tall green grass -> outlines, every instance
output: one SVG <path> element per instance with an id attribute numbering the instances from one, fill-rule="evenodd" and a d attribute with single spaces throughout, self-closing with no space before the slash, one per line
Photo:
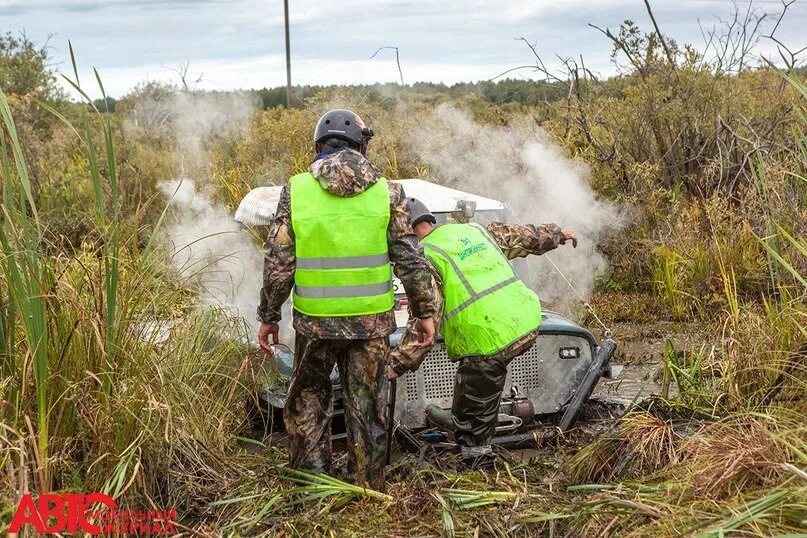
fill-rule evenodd
<path id="1" fill-rule="evenodd" d="M 216 309 L 199 307 L 170 266 L 169 252 L 161 245 L 161 226 L 166 214 L 144 227 L 139 218 L 149 207 L 122 208 L 115 140 L 117 127 L 108 115 L 95 110 L 77 78 L 68 80 L 87 103 L 79 117 L 79 128 L 58 111 L 50 109 L 83 144 L 87 166 L 84 175 L 95 193 L 94 206 L 86 208 L 94 225 L 94 231 L 74 254 L 68 256 L 47 245 L 47 222 L 41 215 L 7 97 L 0 91 L 2 182 L 3 186 L 0 271 L 0 505 L 14 506 L 25 489 L 36 493 L 54 490 L 107 492 L 129 508 L 176 507 L 182 515 L 217 497 L 242 469 L 226 453 L 232 449 L 244 421 L 241 413 L 249 388 L 246 384 L 252 353 L 245 323 Z M 1 532 L 11 516 L 3 510 L 0 525 Z M 98 75 L 98 89 L 106 95 Z"/>
<path id="2" fill-rule="evenodd" d="M 0 229 L 0 240 L 3 250 L 2 269 L 5 279 L 8 301 L 0 322 L 3 327 L 4 348 L 10 351 L 5 358 L 9 364 L 12 359 L 16 323 L 21 325 L 28 349 L 27 357 L 32 361 L 36 399 L 37 448 L 39 461 L 43 462 L 42 475 L 47 482 L 48 476 L 48 412 L 49 366 L 46 304 L 48 269 L 42 260 L 39 245 L 41 226 L 33 196 L 30 179 L 17 132 L 5 94 L 0 89 L 0 112 L 3 122 L 2 138 L 3 180 L 3 225 Z M 9 162 L 8 149 L 13 157 L 13 163 Z M 11 148 L 6 147 L 6 139 L 10 140 Z M 19 405 L 19 392 L 15 396 Z M 3 369 L 9 371 L 8 364 Z"/>

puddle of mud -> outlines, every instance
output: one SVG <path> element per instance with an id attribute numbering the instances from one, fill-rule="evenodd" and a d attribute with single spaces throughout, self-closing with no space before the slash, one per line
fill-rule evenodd
<path id="1" fill-rule="evenodd" d="M 624 365 L 617 379 L 601 379 L 592 395 L 603 400 L 627 405 L 634 401 L 640 401 L 644 399 L 661 393 L 661 384 L 656 381 L 661 368 L 661 362 L 635 365 Z"/>
<path id="2" fill-rule="evenodd" d="M 613 330 L 618 346 L 617 352 L 612 363 L 623 368 L 616 379 L 601 379 L 594 392 L 593 397 L 626 405 L 662 393 L 661 378 L 664 348 L 667 341 L 671 340 L 677 350 L 689 350 L 698 349 L 703 345 L 710 345 L 714 343 L 708 332 L 708 328 L 701 323 L 662 322 L 646 324 L 622 323 L 614 325 Z M 670 387 L 670 395 L 674 395 L 674 387 Z"/>

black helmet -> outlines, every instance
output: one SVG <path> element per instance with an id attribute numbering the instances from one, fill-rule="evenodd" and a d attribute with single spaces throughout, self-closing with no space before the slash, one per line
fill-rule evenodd
<path id="1" fill-rule="evenodd" d="M 432 224 L 436 224 L 436 219 L 425 204 L 416 198 L 407 198 L 407 206 L 410 211 L 412 217 L 411 222 L 412 227 L 413 227 L 422 222 L 427 221 L 431 222 Z"/>
<path id="2" fill-rule="evenodd" d="M 320 118 L 316 126 L 314 134 L 314 142 L 317 144 L 332 139 L 342 140 L 349 143 L 355 149 L 362 149 L 373 135 L 373 132 L 369 129 L 358 115 L 351 111 L 343 109 L 335 109 L 327 112 Z"/>

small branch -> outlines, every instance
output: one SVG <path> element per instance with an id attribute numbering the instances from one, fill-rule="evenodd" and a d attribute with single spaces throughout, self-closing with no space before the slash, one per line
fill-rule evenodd
<path id="1" fill-rule="evenodd" d="M 526 44 L 531 51 L 536 60 L 535 69 L 540 72 L 544 73 L 548 78 L 548 80 L 552 80 L 556 82 L 564 82 L 557 77 L 549 72 L 539 54 L 537 51 L 535 43 L 530 43 L 526 38 L 522 36 L 516 40 L 522 41 Z"/>
<path id="2" fill-rule="evenodd" d="M 370 58 L 371 59 L 375 58 L 376 55 L 382 50 L 386 49 L 390 49 L 395 51 L 396 62 L 399 73 L 401 86 L 405 86 L 400 62 L 399 57 L 399 50 L 397 46 L 383 46 L 378 49 Z"/>
<path id="3" fill-rule="evenodd" d="M 535 65 L 526 65 L 522 66 L 515 67 L 508 69 L 501 73 L 487 80 L 490 81 L 494 81 L 494 80 L 503 76 L 511 72 L 524 69 L 535 69 Z"/>
<path id="4" fill-rule="evenodd" d="M 797 1 L 795 0 L 789 0 L 791 1 L 782 0 L 783 10 L 778 18 L 776 23 L 769 36 L 764 36 L 767 37 L 772 38 L 776 32 L 786 13 L 789 7 Z"/>
<path id="5" fill-rule="evenodd" d="M 669 61 L 671 65 L 675 68 L 675 63 L 674 58 L 671 51 L 668 46 L 663 36 L 657 23 L 648 0 L 644 0 L 645 5 L 648 13 L 653 24 L 662 46 Z"/>
<path id="6" fill-rule="evenodd" d="M 645 71 L 641 65 L 630 53 L 623 42 L 619 39 L 608 29 L 603 29 L 593 24 L 590 23 L 587 25 L 597 30 L 610 39 L 626 56 L 631 64 L 643 79 L 646 77 Z"/>
<path id="7" fill-rule="evenodd" d="M 190 61 L 183 62 L 179 62 L 178 67 L 175 68 L 162 64 L 163 68 L 176 73 L 179 77 L 184 92 L 194 92 L 203 79 L 204 72 L 189 84 L 188 81 L 188 77 Z"/>
<path id="8" fill-rule="evenodd" d="M 801 53 L 807 50 L 806 46 L 794 52 L 777 38 L 774 37 L 778 28 L 785 16 L 790 6 L 794 4 L 797 0 L 782 0 L 783 10 L 780 14 L 770 34 L 766 36 L 762 36 L 775 42 L 778 46 L 780 55 L 787 66 L 788 70 L 793 68 L 796 63 L 797 56 Z M 783 50 L 788 53 L 789 59 L 785 58 Z"/>

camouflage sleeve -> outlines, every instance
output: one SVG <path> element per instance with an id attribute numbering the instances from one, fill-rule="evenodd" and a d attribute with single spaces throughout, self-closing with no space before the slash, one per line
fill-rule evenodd
<path id="1" fill-rule="evenodd" d="M 561 227 L 556 224 L 543 224 L 536 226 L 531 224 L 523 225 L 516 225 L 499 222 L 492 222 L 485 227 L 508 259 L 523 257 L 530 255 L 541 255 L 558 247 L 565 240 Z"/>
<path id="2" fill-rule="evenodd" d="M 389 186 L 391 210 L 388 231 L 388 248 L 396 276 L 401 280 L 408 299 L 412 315 L 418 318 L 424 318 L 432 316 L 435 310 L 435 301 L 429 264 L 424 255 L 422 246 L 411 225 L 411 215 L 406 203 L 405 193 L 400 185 L 390 182 Z"/>
<path id="3" fill-rule="evenodd" d="M 410 311 L 410 317 L 405 331 L 398 344 L 392 351 L 390 355 L 390 365 L 400 376 L 407 371 L 413 371 L 418 369 L 431 348 L 423 348 L 419 347 L 418 335 L 415 329 L 417 318 L 412 316 Z M 436 307 L 432 317 L 435 327 L 439 332 L 444 305 L 444 300 L 442 292 L 442 283 L 439 276 L 435 270 L 432 281 L 433 291 L 436 301 Z"/>
<path id="4" fill-rule="evenodd" d="M 288 187 L 283 188 L 278 205 L 265 247 L 263 278 L 263 284 L 260 294 L 260 301 L 257 312 L 258 321 L 266 323 L 278 323 L 281 318 L 281 307 L 288 298 L 293 286 L 296 261 L 295 240 L 291 222 L 291 206 L 290 195 Z"/>

